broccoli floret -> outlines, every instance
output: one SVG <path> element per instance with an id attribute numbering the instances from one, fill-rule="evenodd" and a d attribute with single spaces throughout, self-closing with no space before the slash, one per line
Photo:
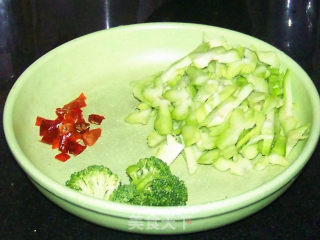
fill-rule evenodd
<path id="1" fill-rule="evenodd" d="M 172 174 L 168 165 L 161 160 L 155 157 L 140 159 L 138 163 L 127 168 L 127 173 L 130 179 L 130 184 L 121 186 L 116 190 L 111 198 L 112 200 L 136 205 L 155 206 L 168 206 L 185 205 L 187 201 L 188 197 L 187 189 L 183 181 L 176 176 Z"/>
<path id="2" fill-rule="evenodd" d="M 137 164 L 132 165 L 127 168 L 126 172 L 129 177 L 131 182 L 135 184 L 138 191 L 139 190 L 144 189 L 148 183 L 149 183 L 154 179 L 160 178 L 162 177 L 166 177 L 171 174 L 171 172 L 168 165 L 161 160 L 157 158 L 153 157 L 148 158 L 140 159 Z"/>
<path id="3" fill-rule="evenodd" d="M 139 195 L 134 184 L 127 184 L 125 185 L 120 185 L 111 195 L 109 200 L 122 203 L 127 203 L 132 204 L 133 202 L 137 197 Z"/>
<path id="4" fill-rule="evenodd" d="M 68 181 L 66 181 L 66 186 L 83 193 L 101 199 L 108 200 L 115 189 L 117 189 L 120 184 L 120 180 L 117 175 L 113 174 L 110 169 L 104 166 L 92 165 L 78 172 L 73 173 Z"/>
<path id="5" fill-rule="evenodd" d="M 147 188 L 143 190 L 142 194 L 140 196 L 140 205 L 157 206 L 172 206 L 185 205 L 188 198 L 187 189 L 183 181 L 176 176 L 171 175 L 165 178 L 154 179 L 151 183 Z"/>
<path id="6" fill-rule="evenodd" d="M 165 178 L 161 178 L 153 179 L 145 188 L 138 191 L 135 184 L 131 183 L 126 185 L 121 185 L 118 189 L 114 191 L 110 198 L 111 201 L 130 204 L 134 205 L 149 206 L 174 206 L 185 205 L 188 197 L 187 189 L 183 181 L 178 178 L 178 176 L 170 175 Z"/>
<path id="7" fill-rule="evenodd" d="M 73 173 L 70 178 L 66 183 L 66 186 L 78 191 L 97 198 L 135 205 L 156 206 L 168 206 L 185 205 L 188 198 L 187 188 L 182 180 L 172 174 L 167 164 L 155 157 L 140 159 L 138 163 L 127 168 L 127 173 L 130 179 L 130 183 L 122 185 L 118 177 L 110 171 L 107 167 L 94 165 L 78 172 Z"/>

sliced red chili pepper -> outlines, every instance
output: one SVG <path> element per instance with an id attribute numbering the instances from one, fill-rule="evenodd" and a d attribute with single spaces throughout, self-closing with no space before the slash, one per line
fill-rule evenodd
<path id="1" fill-rule="evenodd" d="M 63 118 L 63 117 L 67 112 L 68 111 L 62 108 L 56 108 L 56 115 L 61 118 Z"/>
<path id="2" fill-rule="evenodd" d="M 57 126 L 55 125 L 50 125 L 49 127 L 46 125 L 41 124 L 40 127 L 40 136 L 42 136 L 41 142 L 47 143 L 48 144 L 52 144 L 53 140 L 59 136 L 59 132 Z M 42 123 L 43 123 L 48 120 L 43 120 Z"/>
<path id="3" fill-rule="evenodd" d="M 73 124 L 71 123 L 61 123 L 59 126 L 59 131 L 60 135 L 63 135 L 73 131 L 74 129 Z"/>
<path id="4" fill-rule="evenodd" d="M 59 148 L 60 142 L 60 138 L 56 138 L 54 139 L 53 140 L 51 144 L 52 146 L 52 149 L 56 149 Z"/>
<path id="5" fill-rule="evenodd" d="M 42 119 L 40 127 L 40 136 L 43 136 L 49 133 L 50 132 L 54 132 L 57 127 L 56 122 L 53 120 Z"/>
<path id="6" fill-rule="evenodd" d="M 88 129 L 89 129 L 90 125 L 89 123 L 83 122 L 77 122 L 79 123 L 75 123 L 74 126 L 77 131 L 78 132 L 82 133 L 83 132 Z"/>
<path id="7" fill-rule="evenodd" d="M 90 114 L 88 118 L 88 121 L 91 123 L 98 125 L 100 125 L 103 120 L 105 119 L 104 116 L 99 115 L 95 114 Z"/>
<path id="8" fill-rule="evenodd" d="M 35 124 L 36 126 L 40 126 L 41 124 L 44 119 L 44 118 L 37 116 Z"/>
<path id="9" fill-rule="evenodd" d="M 67 154 L 77 155 L 84 151 L 87 146 L 92 146 L 101 135 L 101 128 L 97 129 L 89 130 L 90 124 L 86 122 L 83 116 L 81 108 L 86 106 L 85 102 L 86 98 L 82 92 L 79 97 L 67 104 L 62 108 L 57 108 L 56 111 L 57 118 L 54 120 L 48 120 L 38 116 L 36 119 L 35 125 L 40 127 L 40 131 L 41 141 L 51 145 L 52 149 L 56 149 L 58 148 L 61 153 L 55 156 L 59 161 L 65 161 L 71 157 Z M 100 124 L 105 117 L 95 114 L 91 114 L 89 117 L 89 122 L 96 124 Z"/>
<path id="10" fill-rule="evenodd" d="M 85 144 L 89 146 L 92 146 L 97 140 L 101 135 L 101 129 L 99 128 L 95 129 L 94 129 L 86 131 L 83 133 L 82 138 Z"/>
<path id="11" fill-rule="evenodd" d="M 61 154 L 58 154 L 54 157 L 57 159 L 63 162 L 67 161 L 70 157 L 68 154 L 64 153 L 59 153 Z"/>
<path id="12" fill-rule="evenodd" d="M 81 108 L 82 108 L 86 106 L 85 99 L 86 101 L 86 98 L 84 94 L 82 93 L 81 92 L 80 96 L 69 103 L 63 106 L 65 107 L 62 108 L 66 109 Z"/>
<path id="13" fill-rule="evenodd" d="M 71 108 L 70 110 L 70 114 L 74 119 L 78 121 L 80 120 L 85 121 L 83 118 L 82 111 L 80 108 Z"/>
<path id="14" fill-rule="evenodd" d="M 77 155 L 83 152 L 86 148 L 87 147 L 76 142 L 70 141 L 69 144 L 68 149 L 70 154 Z"/>
<path id="15" fill-rule="evenodd" d="M 83 141 L 82 138 L 82 133 L 80 133 L 76 131 L 75 131 L 72 133 L 71 140 L 75 142 L 79 142 L 79 140 Z"/>
<path id="16" fill-rule="evenodd" d="M 67 153 L 68 151 L 68 145 L 70 140 L 69 139 L 71 134 L 69 133 L 65 135 L 62 135 L 60 138 L 59 149 L 62 153 L 63 152 Z"/>
<path id="17" fill-rule="evenodd" d="M 50 146 L 53 142 L 55 138 L 56 140 L 56 137 L 58 136 L 54 135 L 47 134 L 45 135 L 41 138 L 41 142 L 48 144 L 50 144 Z"/>

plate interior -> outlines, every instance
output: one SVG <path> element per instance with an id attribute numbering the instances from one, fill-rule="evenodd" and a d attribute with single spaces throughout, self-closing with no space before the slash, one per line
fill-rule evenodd
<path id="1" fill-rule="evenodd" d="M 171 63 L 193 50 L 202 40 L 204 33 L 208 37 L 225 36 L 231 44 L 252 45 L 260 49 L 267 49 L 271 47 L 261 42 L 235 32 L 212 28 L 199 27 L 179 28 L 160 28 L 131 29 L 103 31 L 73 41 L 56 49 L 42 58 L 30 67 L 20 78 L 21 85 L 13 110 L 13 121 L 14 131 L 20 147 L 33 164 L 43 173 L 62 185 L 74 171 L 78 171 L 92 164 L 101 164 L 107 166 L 125 182 L 129 181 L 125 173 L 126 167 L 142 158 L 154 155 L 154 149 L 150 149 L 146 143 L 146 137 L 152 128 L 151 124 L 145 126 L 125 124 L 124 117 L 133 110 L 138 102 L 133 98 L 130 86 L 131 81 L 147 78 L 164 69 Z M 73 157 L 64 163 L 58 161 L 53 157 L 59 152 L 40 142 L 39 128 L 34 125 L 36 116 L 51 119 L 55 118 L 55 108 L 60 107 L 77 97 L 81 92 L 85 93 L 87 100 L 87 106 L 84 110 L 85 117 L 92 113 L 104 115 L 106 119 L 102 122 L 102 136 L 94 146 L 88 148 L 77 157 Z M 206 203 L 231 197 L 246 192 L 263 184 L 286 169 L 282 167 L 272 166 L 261 172 L 252 170 L 243 176 L 232 175 L 228 172 L 220 172 L 209 166 L 200 166 L 194 175 L 189 174 L 184 161 L 180 156 L 171 166 L 173 172 L 186 182 L 189 193 L 189 199 L 188 204 Z M 301 73 L 292 68 L 293 76 L 293 87 L 296 105 L 295 110 L 303 121 L 312 121 L 311 102 L 302 81 L 298 81 Z M 300 143 L 289 158 L 294 159 L 302 148 L 304 143 Z M 293 68 L 292 63 L 287 61 L 279 51 L 283 64 Z"/>

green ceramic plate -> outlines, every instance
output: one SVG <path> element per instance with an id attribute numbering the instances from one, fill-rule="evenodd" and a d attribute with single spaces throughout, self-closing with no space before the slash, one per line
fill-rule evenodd
<path id="1" fill-rule="evenodd" d="M 225 29 L 202 25 L 173 23 L 154 23 L 125 26 L 94 33 L 69 42 L 53 50 L 38 60 L 23 73 L 10 92 L 4 111 L 4 129 L 9 146 L 18 162 L 38 188 L 49 198 L 63 208 L 83 218 L 101 225 L 127 231 L 149 233 L 187 233 L 217 227 L 240 219 L 262 208 L 283 192 L 290 184 L 308 160 L 314 149 L 319 136 L 319 96 L 311 80 L 295 62 L 283 53 L 264 42 L 243 34 Z M 172 165 L 172 171 L 186 182 L 189 192 L 188 206 L 182 207 L 171 207 L 163 208 L 130 206 L 94 199 L 68 189 L 64 185 L 70 174 L 93 164 L 102 164 L 107 166 L 126 182 L 125 170 L 128 165 L 136 162 L 141 158 L 153 155 L 154 151 L 146 146 L 146 137 L 152 126 L 133 126 L 125 123 L 124 118 L 137 105 L 129 85 L 131 81 L 145 78 L 166 68 L 169 64 L 190 52 L 201 42 L 204 34 L 209 38 L 223 36 L 232 44 L 254 46 L 258 49 L 275 51 L 279 54 L 282 64 L 290 69 L 294 76 L 293 87 L 297 113 L 303 121 L 312 123 L 310 136 L 307 141 L 299 143 L 290 157 L 291 165 L 287 168 L 272 166 L 261 172 L 252 171 L 241 177 L 218 171 L 211 167 L 201 165 L 194 175 L 189 176 L 184 159 L 178 158 Z M 37 115 L 51 119 L 55 118 L 55 108 L 63 105 L 78 96 L 82 91 L 87 97 L 87 105 L 83 114 L 95 113 L 103 115 L 107 118 L 102 124 L 102 136 L 94 146 L 64 163 L 57 161 L 54 157 L 58 152 L 39 141 L 39 129 L 33 125 Z M 141 227 L 135 225 L 137 221 L 141 221 Z"/>

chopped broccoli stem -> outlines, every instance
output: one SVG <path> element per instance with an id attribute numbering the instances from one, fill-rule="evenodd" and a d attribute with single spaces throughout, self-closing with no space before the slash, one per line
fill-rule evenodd
<path id="1" fill-rule="evenodd" d="M 258 143 L 254 143 L 256 144 L 246 145 L 241 149 L 241 154 L 246 158 L 251 160 L 252 159 L 253 159 L 259 154 Z"/>
<path id="2" fill-rule="evenodd" d="M 182 127 L 182 135 L 185 146 L 190 146 L 198 141 L 200 137 L 200 133 L 199 129 L 195 126 L 191 125 L 186 125 Z"/>
<path id="3" fill-rule="evenodd" d="M 203 151 L 208 150 L 210 150 L 216 147 L 216 142 L 215 144 L 216 139 L 215 137 L 210 135 L 210 130 L 207 128 L 200 128 L 200 138 L 196 144 L 199 149 L 199 150 Z"/>
<path id="4" fill-rule="evenodd" d="M 164 71 L 154 76 L 147 81 L 141 81 L 134 86 L 134 94 L 140 102 L 136 114 L 133 122 L 146 123 L 148 118 L 154 118 L 154 132 L 148 138 L 148 143 L 150 147 L 158 146 L 162 153 L 161 159 L 169 164 L 182 153 L 186 161 L 190 173 L 195 173 L 198 164 L 211 164 L 226 167 L 233 173 L 239 174 L 249 167 L 248 160 L 253 162 L 251 167 L 261 170 L 269 164 L 277 164 L 284 165 L 283 157 L 287 157 L 297 143 L 308 135 L 309 127 L 301 128 L 305 123 L 300 121 L 295 114 L 295 109 L 290 72 L 281 65 L 276 52 L 256 50 L 254 46 L 249 47 L 241 46 L 232 46 L 216 35 L 214 40 L 204 40 L 199 46 L 184 57 L 174 63 Z M 179 140 L 171 150 L 168 143 L 162 140 L 169 135 Z M 219 159 L 212 163 L 208 154 L 215 149 L 220 150 Z M 260 161 L 255 158 L 266 158 Z M 169 148 L 172 154 L 167 154 Z M 151 110 L 150 116 L 146 113 Z M 238 167 L 238 163 L 244 167 Z"/>
<path id="5" fill-rule="evenodd" d="M 279 132 L 280 133 L 275 136 L 274 144 L 271 150 L 271 153 L 275 153 L 281 156 L 286 156 L 286 147 L 287 139 L 284 135 L 283 133 Z"/>
<path id="6" fill-rule="evenodd" d="M 149 120 L 151 115 L 152 109 L 146 109 L 142 110 L 139 110 L 132 113 L 128 115 L 125 119 L 126 122 L 132 124 L 142 124 L 144 125 L 148 123 L 148 119 Z"/>
<path id="7" fill-rule="evenodd" d="M 280 61 L 279 63 L 279 59 L 275 52 L 267 51 L 256 51 L 257 55 L 260 61 L 273 67 L 279 67 Z"/>
<path id="8" fill-rule="evenodd" d="M 190 80 L 190 82 L 192 85 L 199 86 L 203 85 L 209 78 L 209 74 L 194 66 L 190 66 L 186 69 L 186 73 Z"/>
<path id="9" fill-rule="evenodd" d="M 197 168 L 197 161 L 201 154 L 201 152 L 197 147 L 193 145 L 194 146 L 185 147 L 184 150 L 184 157 L 187 163 L 188 169 L 190 174 L 194 174 L 196 172 Z"/>
<path id="10" fill-rule="evenodd" d="M 167 70 L 162 73 L 161 78 L 163 82 L 167 82 L 177 77 L 182 71 L 180 70 L 190 65 L 191 63 L 191 59 L 188 57 L 186 57 L 179 60 L 170 66 Z"/>
<path id="11" fill-rule="evenodd" d="M 255 127 L 254 127 L 251 129 L 244 135 L 240 138 L 236 145 L 237 149 L 239 149 L 248 142 L 249 142 L 249 140 L 254 138 L 255 137 L 260 134 L 262 126 L 264 122 L 265 118 L 264 114 L 260 112 L 255 112 L 255 118 L 256 122 L 255 123 Z"/>
<path id="12" fill-rule="evenodd" d="M 157 114 L 156 118 L 154 122 L 154 129 L 161 135 L 167 135 L 172 133 L 173 129 L 173 124 L 171 114 L 169 108 L 169 103 L 165 101 L 164 101 L 160 103 L 159 110 Z"/>
<path id="13" fill-rule="evenodd" d="M 270 138 L 263 139 L 261 143 L 260 141 L 260 151 L 262 154 L 263 155 L 269 155 L 273 143 L 274 137 L 274 124 L 275 120 L 274 119 L 275 113 L 273 110 L 266 115 L 266 119 L 261 129 L 261 134 L 264 135 L 268 135 L 269 137 Z"/>
<path id="14" fill-rule="evenodd" d="M 210 165 L 214 163 L 220 156 L 220 150 L 216 149 L 212 149 L 214 150 L 207 151 L 203 153 L 197 161 L 197 163 L 205 165 Z"/>
<path id="15" fill-rule="evenodd" d="M 237 142 L 241 134 L 244 130 L 252 127 L 254 123 L 254 115 L 250 116 L 246 116 L 246 115 L 242 110 L 238 109 L 237 109 L 232 112 L 229 120 L 229 124 L 228 128 L 219 135 L 218 135 L 216 140 L 215 142 L 216 146 L 220 149 L 224 149 L 226 147 L 230 145 L 235 145 Z"/>
<path id="16" fill-rule="evenodd" d="M 155 131 L 153 131 L 147 138 L 147 140 L 148 146 L 152 147 L 156 147 L 160 144 L 166 140 L 165 136 L 160 135 Z"/>
<path id="17" fill-rule="evenodd" d="M 288 132 L 287 137 L 286 153 L 286 157 L 292 151 L 293 147 L 297 144 L 299 140 L 306 139 L 308 135 L 309 130 L 309 126 L 310 125 L 306 124 L 302 126 Z"/>
<path id="18" fill-rule="evenodd" d="M 156 155 L 156 157 L 160 159 L 168 165 L 169 165 L 176 159 L 183 149 L 184 147 L 184 145 L 180 143 L 176 140 L 174 136 L 168 135 L 167 136 L 167 141 L 160 146 Z"/>

